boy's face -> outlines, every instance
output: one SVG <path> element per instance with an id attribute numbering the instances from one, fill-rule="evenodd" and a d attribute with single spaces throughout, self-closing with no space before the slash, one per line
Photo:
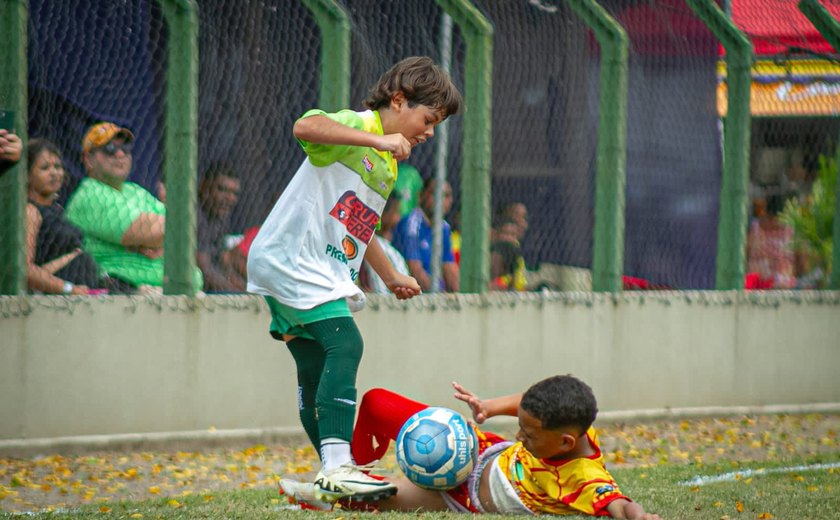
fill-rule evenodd
<path id="1" fill-rule="evenodd" d="M 399 92 L 392 101 L 392 106 L 398 114 L 396 131 L 400 133 L 410 142 L 413 147 L 426 141 L 434 136 L 434 127 L 445 119 L 441 111 L 424 105 L 418 104 L 411 107 L 407 100 Z"/>
<path id="2" fill-rule="evenodd" d="M 531 454 L 538 458 L 545 459 L 560 458 L 573 449 L 577 439 L 576 435 L 565 428 L 553 430 L 543 428 L 540 420 L 521 408 L 518 413 L 519 423 L 519 430 L 516 437 Z"/>

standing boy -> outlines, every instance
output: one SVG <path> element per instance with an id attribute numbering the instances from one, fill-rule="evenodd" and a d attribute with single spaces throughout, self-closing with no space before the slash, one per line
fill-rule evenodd
<path id="1" fill-rule="evenodd" d="M 377 500 L 397 493 L 393 484 L 370 477 L 355 466 L 350 450 L 357 395 L 355 380 L 363 349 L 363 341 L 350 312 L 364 307 L 364 295 L 356 283 L 363 258 L 368 262 L 399 299 L 411 298 L 421 292 L 415 279 L 397 272 L 373 237 L 383 209 L 397 177 L 397 162 L 409 158 L 412 148 L 434 136 L 434 127 L 460 110 L 462 97 L 448 75 L 427 57 L 411 57 L 398 62 L 380 78 L 363 104 L 370 110 L 359 112 L 345 110 L 332 114 L 310 109 L 294 124 L 294 134 L 307 156 L 260 229 L 248 255 L 248 291 L 264 295 L 272 313 L 271 333 L 275 338 L 286 342 L 297 366 L 299 416 L 310 441 L 319 450 L 322 466 L 313 485 L 319 500 L 334 501 L 345 496 L 357 500 Z"/>

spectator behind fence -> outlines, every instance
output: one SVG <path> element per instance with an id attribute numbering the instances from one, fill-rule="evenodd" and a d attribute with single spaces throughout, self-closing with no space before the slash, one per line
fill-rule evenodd
<path id="1" fill-rule="evenodd" d="M 234 269 L 231 250 L 225 243 L 226 237 L 230 232 L 230 215 L 238 200 L 240 189 L 240 181 L 236 172 L 232 167 L 218 162 L 209 168 L 204 174 L 199 186 L 199 210 L 197 215 L 198 231 L 197 263 L 204 276 L 204 291 L 209 292 L 245 292 L 246 278 Z"/>
<path id="2" fill-rule="evenodd" d="M 400 218 L 404 217 L 417 207 L 419 200 L 419 195 L 423 187 L 423 180 L 417 168 L 408 163 L 402 162 L 398 164 L 398 173 L 393 192 L 398 194 L 400 198 Z"/>
<path id="3" fill-rule="evenodd" d="M 519 241 L 521 227 L 511 219 L 504 219 L 493 228 L 493 237 L 490 247 L 491 290 L 503 290 L 522 291 L 526 290 L 527 284 L 526 272 L 524 260 L 521 254 L 521 249 Z"/>
<path id="4" fill-rule="evenodd" d="M 109 122 L 103 122 L 91 126 L 82 140 L 82 158 L 87 177 L 80 184 L 68 202 L 67 217 L 84 232 L 84 247 L 109 276 L 144 291 L 157 292 L 163 284 L 164 272 L 163 250 L 165 222 L 165 205 L 144 188 L 127 180 L 132 168 L 132 154 L 134 135 L 128 130 Z M 192 276 L 197 290 L 203 286 L 201 273 L 197 268 Z"/>
<path id="5" fill-rule="evenodd" d="M 528 210 L 524 203 L 518 202 L 510 202 L 503 205 L 499 210 L 496 216 L 496 223 L 500 223 L 504 221 L 508 221 L 513 222 L 516 226 L 516 240 L 521 244 L 528 230 Z"/>
<path id="6" fill-rule="evenodd" d="M 754 200 L 754 219 L 751 221 L 747 239 L 748 280 L 752 280 L 749 288 L 764 289 L 790 289 L 796 287 L 795 258 L 793 247 L 793 229 L 780 221 L 779 215 L 784 208 L 784 196 L 777 194 L 772 194 L 764 198 Z"/>
<path id="7" fill-rule="evenodd" d="M 12 131 L 7 129 L 0 129 L 0 177 L 20 160 L 23 146 L 21 139 Z"/>
<path id="8" fill-rule="evenodd" d="M 105 285 L 100 281 L 97 264 L 91 256 L 82 250 L 82 233 L 65 218 L 64 210 L 56 201 L 64 180 L 65 173 L 58 147 L 49 140 L 36 138 L 28 141 L 27 152 L 28 176 L 27 183 L 26 234 L 27 286 L 31 292 L 83 295 L 97 289 L 104 289 Z"/>
<path id="9" fill-rule="evenodd" d="M 395 190 L 387 200 L 382 213 L 379 228 L 376 232 L 374 239 L 378 241 L 386 255 L 399 273 L 409 276 L 409 270 L 405 260 L 402 255 L 392 244 L 393 230 L 400 221 L 401 200 Z M 363 291 L 384 294 L 391 293 L 384 281 L 378 275 L 368 262 L 364 262 L 360 275 L 360 283 Z"/>
<path id="10" fill-rule="evenodd" d="M 408 265 L 411 274 L 418 282 L 424 291 L 430 290 L 431 282 L 432 243 L 433 237 L 432 221 L 434 210 L 435 179 L 433 177 L 426 180 L 420 195 L 419 206 L 400 221 L 394 233 L 394 245 L 403 255 Z M 459 269 L 454 259 L 451 242 L 451 233 L 449 224 L 444 220 L 442 224 L 442 249 L 441 253 L 442 273 L 441 289 L 450 292 L 457 292 L 459 288 Z M 448 182 L 444 181 L 443 196 L 443 212 L 444 216 L 451 209 L 452 199 L 452 190 Z"/>

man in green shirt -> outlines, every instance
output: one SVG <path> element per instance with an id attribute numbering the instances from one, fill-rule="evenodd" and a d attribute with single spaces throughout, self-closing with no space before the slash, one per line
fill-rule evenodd
<path id="1" fill-rule="evenodd" d="M 88 177 L 82 181 L 68 203 L 67 218 L 84 232 L 84 247 L 94 258 L 104 273 L 139 288 L 146 286 L 162 287 L 164 274 L 163 250 L 165 222 L 165 205 L 140 186 L 127 180 L 132 166 L 132 149 L 134 137 L 130 131 L 107 121 L 91 126 L 82 142 L 82 161 Z M 202 287 L 201 272 L 196 269 L 194 277 L 197 289 Z"/>

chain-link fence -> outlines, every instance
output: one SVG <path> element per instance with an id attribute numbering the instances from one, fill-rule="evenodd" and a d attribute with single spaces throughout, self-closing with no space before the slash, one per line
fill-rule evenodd
<path id="1" fill-rule="evenodd" d="M 589 289 L 593 254 L 594 206 L 600 51 L 592 33 L 564 0 L 477 0 L 473 4 L 493 25 L 491 205 L 495 211 L 515 201 L 524 204 L 529 214 L 527 233 L 517 236 L 532 288 Z M 629 37 L 624 272 L 625 288 L 713 289 L 714 285 L 722 159 L 722 116 L 725 110 L 725 74 L 717 41 L 683 0 L 604 0 L 598 3 L 623 27 Z M 264 218 L 304 157 L 290 131 L 294 122 L 305 110 L 319 105 L 322 34 L 306 2 L 295 0 L 199 0 L 198 179 L 205 179 L 207 171 L 227 171 L 235 184 L 199 186 L 198 223 L 212 226 L 212 261 L 225 263 L 224 276 L 239 277 L 234 257 Z M 67 174 L 54 203 L 65 206 L 91 169 L 82 152 L 82 140 L 91 124 L 107 120 L 131 131 L 131 180 L 154 197 L 163 197 L 167 48 L 170 36 L 160 4 L 152 0 L 120 1 L 80 0 L 70 3 L 30 0 L 28 32 L 29 135 L 56 142 Z M 840 80 L 837 50 L 830 47 L 790 1 L 730 1 L 733 21 L 753 39 L 758 62 L 754 69 L 751 180 L 751 200 L 768 202 L 776 195 L 805 202 L 820 169 L 819 156 L 831 157 L 837 145 Z M 346 0 L 336 3 L 346 11 L 351 25 L 350 66 L 350 108 L 360 109 L 368 87 L 393 63 L 409 55 L 427 55 L 450 64 L 453 80 L 463 89 L 466 44 L 458 26 L 449 30 L 439 3 L 428 0 Z M 456 198 L 447 219 L 457 228 L 459 204 L 467 187 L 461 183 L 463 120 L 457 116 L 448 122 L 449 140 L 443 150 L 433 141 L 416 149 L 410 161 L 426 178 L 444 164 Z M 815 270 L 811 259 L 793 272 L 792 288 Z M 132 252 L 158 262 L 154 245 L 136 243 Z M 241 290 L 241 282 L 217 287 L 221 292 Z M 836 4 L 827 5 L 835 17 L 840 16 Z"/>

